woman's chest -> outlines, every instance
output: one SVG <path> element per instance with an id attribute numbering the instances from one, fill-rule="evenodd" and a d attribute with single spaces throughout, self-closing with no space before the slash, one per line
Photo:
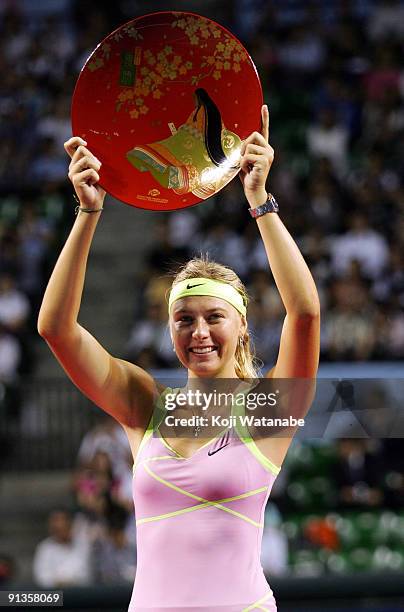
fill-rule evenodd
<path id="1" fill-rule="evenodd" d="M 201 447 L 197 447 L 186 440 L 183 447 L 185 452 L 192 451 L 192 455 L 187 458 L 177 455 L 159 438 L 152 439 L 148 452 L 143 453 L 137 466 L 134 481 L 135 504 L 141 504 L 145 499 L 148 505 L 155 504 L 175 507 L 179 503 L 190 503 L 237 498 L 259 488 L 266 488 L 269 482 L 268 475 L 254 459 L 241 441 L 227 435 Z M 176 451 L 181 448 L 176 440 Z"/>

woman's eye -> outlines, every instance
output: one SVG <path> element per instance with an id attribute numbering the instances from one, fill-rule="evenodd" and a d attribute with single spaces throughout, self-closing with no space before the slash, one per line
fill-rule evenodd
<path id="1" fill-rule="evenodd" d="M 223 317 L 223 315 L 219 313 L 214 313 L 209 317 L 212 319 L 224 318 Z"/>

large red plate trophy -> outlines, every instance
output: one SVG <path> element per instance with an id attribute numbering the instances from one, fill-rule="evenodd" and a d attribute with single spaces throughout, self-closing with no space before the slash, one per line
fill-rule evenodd
<path id="1" fill-rule="evenodd" d="M 260 129 L 260 111 L 263 99 L 258 74 L 250 56 L 238 40 L 222 26 L 204 17 L 185 12 L 160 12 L 143 16 L 126 23 L 106 37 L 96 48 L 83 67 L 75 88 L 72 104 L 72 133 L 86 139 L 88 148 L 101 160 L 100 185 L 115 198 L 137 207 L 156 210 L 172 210 L 192 206 L 218 192 L 239 172 L 240 144 L 252 131 Z"/>

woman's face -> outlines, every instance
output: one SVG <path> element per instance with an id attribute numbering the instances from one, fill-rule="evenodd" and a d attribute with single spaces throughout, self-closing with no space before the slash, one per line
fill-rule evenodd
<path id="1" fill-rule="evenodd" d="M 176 353 L 182 365 L 188 369 L 190 377 L 224 377 L 231 378 L 236 377 L 234 358 L 237 345 L 240 337 L 244 336 L 246 329 L 245 319 L 237 312 L 235 308 L 220 298 L 203 296 L 182 298 L 175 301 L 171 309 L 170 318 L 170 331 Z"/>

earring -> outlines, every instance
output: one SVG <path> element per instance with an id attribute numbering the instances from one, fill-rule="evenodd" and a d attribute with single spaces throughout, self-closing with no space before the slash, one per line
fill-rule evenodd
<path id="1" fill-rule="evenodd" d="M 244 338 L 240 336 L 239 335 L 238 342 L 240 350 L 242 347 L 243 349 L 244 343 Z"/>

